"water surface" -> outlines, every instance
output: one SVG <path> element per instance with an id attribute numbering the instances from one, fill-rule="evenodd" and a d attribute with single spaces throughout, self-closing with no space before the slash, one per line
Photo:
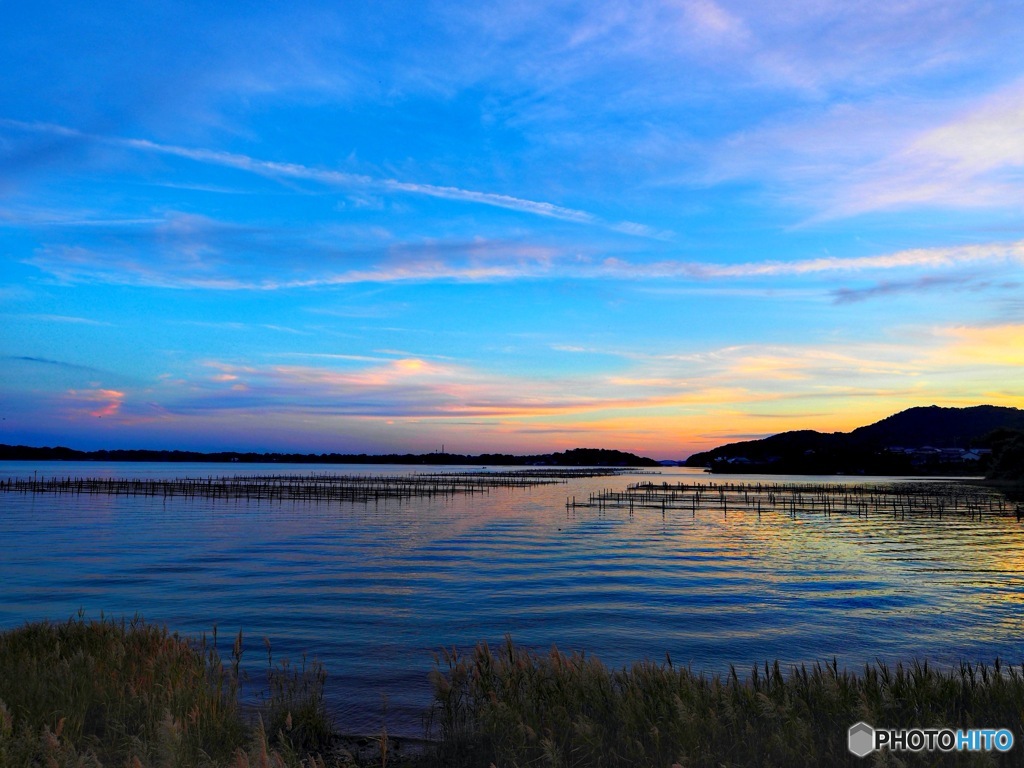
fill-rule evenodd
<path id="1" fill-rule="evenodd" d="M 329 699 L 344 730 L 373 732 L 386 722 L 391 733 L 421 735 L 420 715 L 431 699 L 427 677 L 434 653 L 443 646 L 469 649 L 480 640 L 499 644 L 505 635 L 534 648 L 582 649 L 613 666 L 670 655 L 674 662 L 712 673 L 777 659 L 787 664 L 837 659 L 842 667 L 921 656 L 945 665 L 968 659 L 1024 661 L 1024 560 L 1021 525 L 1012 518 L 918 518 L 762 515 L 682 511 L 566 509 L 566 498 L 649 478 L 625 475 L 469 496 L 360 504 L 329 504 L 106 496 L 0 494 L 0 585 L 0 628 L 42 618 L 63 620 L 82 609 L 89 617 L 135 615 L 195 636 L 217 625 L 225 649 L 240 628 L 246 637 L 246 661 L 255 680 L 266 661 L 262 638 L 269 638 L 276 657 L 317 656 L 329 669 Z M 173 477 L 288 472 L 397 473 L 424 468 L 377 467 L 55 463 L 0 463 L 0 478 L 39 475 Z M 722 479 L 673 467 L 659 479 L 714 482 Z M 795 478 L 745 478 L 773 482 Z"/>

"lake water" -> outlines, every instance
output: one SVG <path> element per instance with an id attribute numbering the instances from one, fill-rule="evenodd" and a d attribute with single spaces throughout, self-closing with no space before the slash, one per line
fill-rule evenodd
<path id="1" fill-rule="evenodd" d="M 343 731 L 376 732 L 385 721 L 391 734 L 422 735 L 421 715 L 430 702 L 429 672 L 438 648 L 501 642 L 504 636 L 537 649 L 583 650 L 612 666 L 665 657 L 710 673 L 777 659 L 786 664 L 833 659 L 851 669 L 870 661 L 926 657 L 933 662 L 1024 660 L 1024 530 L 1014 518 L 910 518 L 767 514 L 637 510 L 566 508 L 566 498 L 647 479 L 711 483 L 723 478 L 670 467 L 656 478 L 627 475 L 573 480 L 566 484 L 494 490 L 482 495 L 358 504 L 229 501 L 194 498 L 0 494 L 0 629 L 43 618 L 62 621 L 82 609 L 90 617 L 143 615 L 147 620 L 196 637 L 217 624 L 225 657 L 239 628 L 245 633 L 246 662 L 256 679 L 265 663 L 264 636 L 271 640 L 275 657 L 317 656 L 327 666 L 329 702 Z M 380 467 L 53 463 L 0 462 L 0 479 L 31 476 L 204 477 L 238 473 L 409 473 L 425 468 Z M 751 476 L 742 481 L 797 481 L 793 478 Z"/>

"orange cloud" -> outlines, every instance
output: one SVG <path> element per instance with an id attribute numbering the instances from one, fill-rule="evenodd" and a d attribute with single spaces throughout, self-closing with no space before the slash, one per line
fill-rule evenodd
<path id="1" fill-rule="evenodd" d="M 125 397 L 125 393 L 120 391 L 100 388 L 89 390 L 69 390 L 68 395 L 75 403 L 78 408 L 89 408 L 88 415 L 99 418 L 117 415 Z"/>
<path id="2" fill-rule="evenodd" d="M 211 419 L 278 419 L 282 424 L 299 417 L 320 429 L 375 435 L 389 424 L 387 440 L 429 441 L 436 438 L 452 445 L 476 445 L 481 450 L 600 444 L 673 457 L 727 442 L 793 429 L 847 430 L 878 420 L 904 408 L 922 404 L 965 405 L 989 402 L 1020 406 L 1022 399 L 1016 375 L 1024 361 L 1024 325 L 1007 324 L 993 327 L 911 328 L 893 329 L 890 342 L 848 341 L 770 346 L 738 345 L 702 350 L 682 348 L 659 354 L 604 352 L 618 360 L 614 374 L 532 377 L 529 371 L 514 375 L 398 352 L 393 359 L 345 359 L 328 365 L 242 366 L 208 362 L 225 382 L 236 376 L 234 391 L 215 384 L 207 374 L 195 379 L 193 388 L 174 387 L 176 412 Z"/>
<path id="3" fill-rule="evenodd" d="M 939 352 L 940 359 L 951 361 L 959 361 L 985 365 L 1008 366 L 1024 366 L 1024 324 L 1005 324 L 1001 325 L 977 327 L 955 327 L 940 329 L 937 333 L 950 341 Z"/>

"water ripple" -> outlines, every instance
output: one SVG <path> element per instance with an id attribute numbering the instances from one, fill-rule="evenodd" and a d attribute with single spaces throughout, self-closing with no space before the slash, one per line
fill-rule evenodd
<path id="1" fill-rule="evenodd" d="M 868 661 L 926 655 L 939 663 L 1021 656 L 1024 550 L 1017 521 L 993 517 L 971 521 L 952 517 L 896 520 L 885 513 L 859 518 L 681 511 L 566 509 L 565 499 L 636 480 L 621 476 L 454 499 L 348 504 L 61 495 L 58 499 L 0 493 L 0 535 L 6 543 L 0 565 L 0 627 L 40 618 L 63 619 L 83 608 L 89 616 L 137 614 L 195 636 L 219 626 L 222 644 L 242 628 L 250 650 L 245 659 L 256 682 L 266 658 L 259 638 L 269 637 L 276 656 L 317 655 L 329 668 L 329 698 L 348 730 L 378 730 L 385 715 L 391 733 L 420 733 L 420 716 L 430 697 L 427 676 L 438 648 L 500 642 L 504 636 L 537 648 L 581 649 L 613 666 L 671 655 L 673 661 L 704 671 L 746 670 L 762 662 L 810 663 L 838 658 L 841 666 L 856 667 Z M 222 468 L 204 467 L 201 476 L 216 475 Z M 0 477 L 17 470 L 4 464 Z"/>

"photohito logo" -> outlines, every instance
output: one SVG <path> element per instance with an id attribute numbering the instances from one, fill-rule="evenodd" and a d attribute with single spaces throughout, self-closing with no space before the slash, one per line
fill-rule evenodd
<path id="1" fill-rule="evenodd" d="M 943 752 L 960 751 L 982 752 L 991 751 L 1005 752 L 1011 749 L 1014 743 L 1013 733 L 1007 729 L 983 729 L 955 730 L 947 728 L 886 729 L 873 727 L 863 722 L 858 722 L 848 729 L 848 750 L 857 757 L 864 757 L 876 750 L 884 748 L 894 751 L 908 751 L 913 752 L 938 750 Z"/>

